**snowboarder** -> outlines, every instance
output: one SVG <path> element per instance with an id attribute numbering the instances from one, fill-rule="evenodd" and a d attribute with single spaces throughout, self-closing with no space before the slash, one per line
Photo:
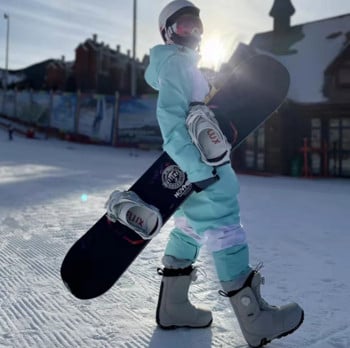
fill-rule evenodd
<path id="1" fill-rule="evenodd" d="M 204 103 L 210 88 L 197 66 L 199 58 L 198 50 L 203 32 L 203 27 L 199 14 L 200 10 L 192 3 L 186 0 L 175 0 L 166 5 L 159 15 L 159 29 L 165 44 L 156 46 L 151 49 L 149 66 L 146 71 L 145 77 L 148 84 L 159 92 L 157 106 L 157 116 L 163 139 L 163 148 L 187 175 L 189 180 L 200 192 L 192 194 L 175 214 L 175 226 L 171 233 L 162 261 L 164 268 L 158 271 L 162 276 L 156 316 L 156 320 L 159 326 L 166 329 L 180 327 L 203 328 L 211 325 L 212 317 L 211 311 L 195 307 L 188 299 L 188 291 L 191 283 L 196 277 L 196 269 L 193 265 L 197 258 L 202 245 L 206 243 L 213 256 L 217 272 L 222 288 L 221 294 L 228 297 L 239 322 L 244 337 L 251 346 L 256 347 L 294 331 L 303 321 L 303 310 L 298 304 L 292 303 L 279 307 L 269 305 L 261 296 L 260 286 L 263 282 L 259 267 L 253 269 L 249 263 L 249 254 L 245 230 L 241 224 L 238 199 L 239 185 L 229 160 L 230 146 L 220 129 L 213 113 Z M 107 214 L 111 217 L 118 214 L 127 215 L 127 210 L 139 203 L 141 212 L 143 202 L 126 195 L 124 200 L 120 198 L 120 192 L 111 195 L 107 205 Z M 149 213 L 149 207 L 145 206 L 145 214 Z"/>

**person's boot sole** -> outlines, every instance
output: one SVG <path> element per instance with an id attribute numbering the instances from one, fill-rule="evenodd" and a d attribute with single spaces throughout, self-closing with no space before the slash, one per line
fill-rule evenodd
<path id="1" fill-rule="evenodd" d="M 250 345 L 250 347 L 255 348 L 263 347 L 265 345 L 269 343 L 273 340 L 275 339 L 279 339 L 293 333 L 294 332 L 300 327 L 304 320 L 304 312 L 303 310 L 302 315 L 300 321 L 296 327 L 291 330 L 288 331 L 283 333 L 276 337 L 272 339 L 263 338 L 258 346 L 254 346 Z"/>

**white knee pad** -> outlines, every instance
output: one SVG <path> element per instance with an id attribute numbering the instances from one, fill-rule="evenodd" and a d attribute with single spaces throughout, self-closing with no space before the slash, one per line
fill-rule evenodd
<path id="1" fill-rule="evenodd" d="M 220 227 L 216 229 L 206 231 L 205 235 L 206 235 L 207 239 L 206 243 L 209 251 L 211 252 L 215 252 L 219 251 L 235 246 L 243 245 L 247 243 L 245 230 L 243 229 L 242 225 L 233 225 Z"/>
<path id="2" fill-rule="evenodd" d="M 180 229 L 183 233 L 191 237 L 192 238 L 200 245 L 204 244 L 206 238 L 197 234 L 193 228 L 188 224 L 186 217 L 182 216 L 178 217 L 176 217 L 174 218 L 175 226 L 176 227 Z"/>

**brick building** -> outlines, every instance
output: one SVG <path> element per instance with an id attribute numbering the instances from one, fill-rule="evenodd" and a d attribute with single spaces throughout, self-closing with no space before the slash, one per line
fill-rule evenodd
<path id="1" fill-rule="evenodd" d="M 46 74 L 45 78 L 46 82 L 46 89 L 53 90 L 68 90 L 72 91 L 76 90 L 73 85 L 71 88 L 68 87 L 72 78 L 72 74 L 73 62 L 66 62 L 64 56 L 62 56 L 61 60 L 54 60 L 49 63 L 46 67 Z"/>
<path id="2" fill-rule="evenodd" d="M 73 72 L 77 88 L 84 92 L 90 91 L 107 94 L 114 94 L 117 90 L 122 94 L 130 94 L 131 86 L 131 70 L 132 58 L 128 49 L 127 54 L 122 53 L 119 44 L 113 49 L 102 42 L 98 42 L 96 33 L 93 37 L 78 45 L 75 51 L 75 59 Z M 147 89 L 143 78 L 144 72 L 148 63 L 148 56 L 145 56 L 142 61 L 136 60 L 136 68 L 138 93 L 143 93 Z"/>

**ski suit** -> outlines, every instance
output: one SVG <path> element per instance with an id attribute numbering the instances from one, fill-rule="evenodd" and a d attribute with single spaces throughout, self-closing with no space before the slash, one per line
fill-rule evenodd
<path id="1" fill-rule="evenodd" d="M 213 256 L 219 280 L 224 282 L 244 280 L 251 269 L 249 265 L 249 255 L 245 232 L 240 223 L 240 214 L 237 196 L 239 192 L 239 185 L 234 171 L 229 163 L 215 168 L 220 179 L 201 192 L 192 194 L 175 214 L 175 228 L 171 231 L 170 236 L 163 259 L 164 266 L 170 268 L 177 268 L 186 267 L 196 261 L 201 246 L 206 243 Z M 190 102 L 203 102 L 209 91 L 209 84 L 197 67 L 199 56 L 195 50 L 177 45 L 157 45 L 150 50 L 150 63 L 145 74 L 145 79 L 150 86 L 159 92 L 157 104 L 157 117 L 163 140 L 163 148 L 183 171 L 187 173 L 189 181 L 195 183 L 213 177 L 213 167 L 206 164 L 201 160 L 200 152 L 193 143 L 186 127 L 186 120 Z"/>

